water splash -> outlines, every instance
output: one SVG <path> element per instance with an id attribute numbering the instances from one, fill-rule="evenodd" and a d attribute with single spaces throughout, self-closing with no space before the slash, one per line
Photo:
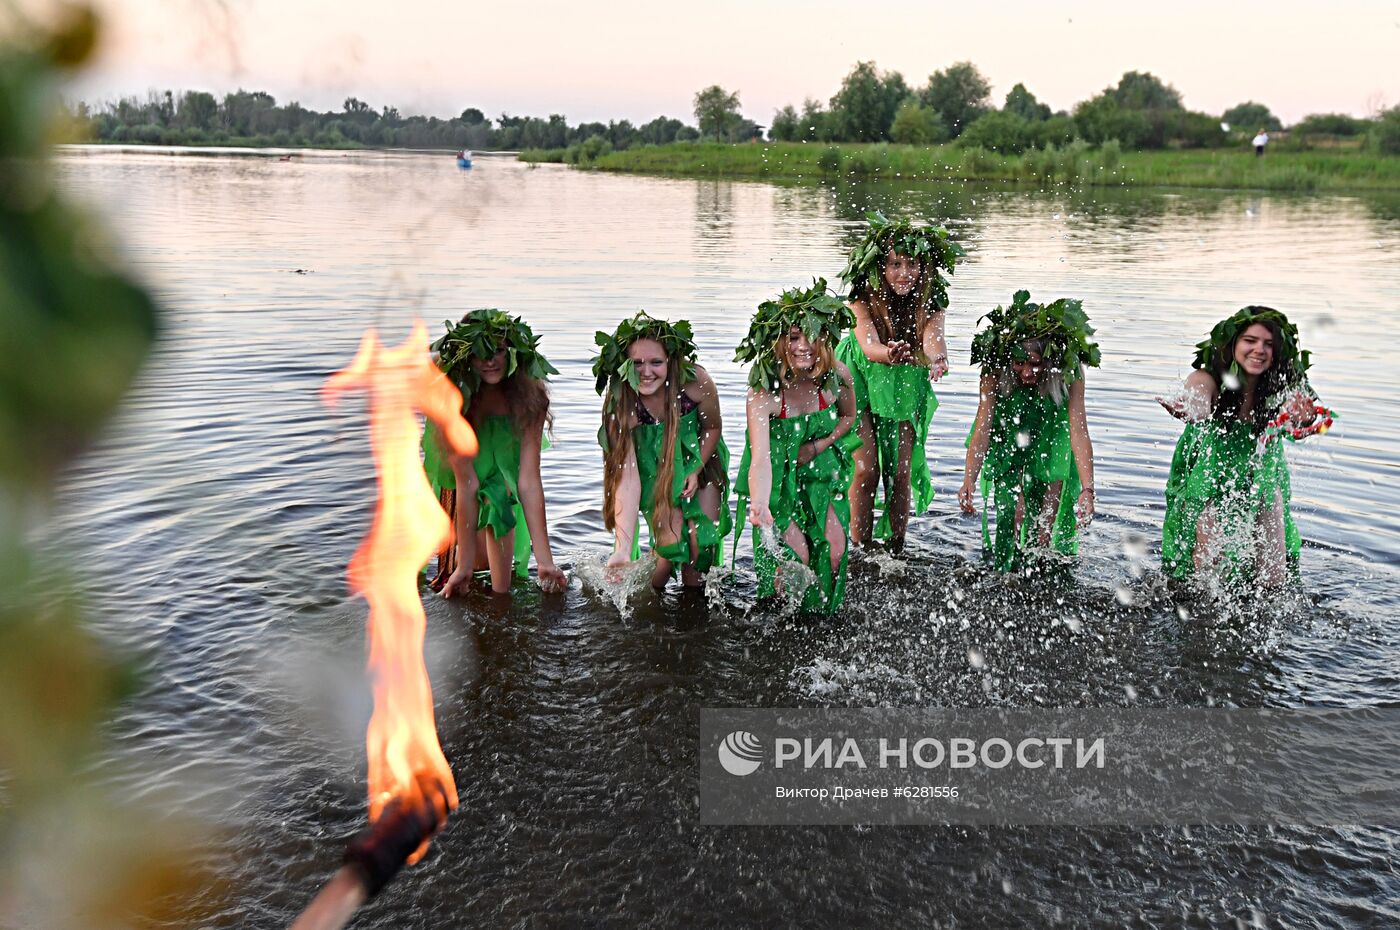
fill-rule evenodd
<path id="1" fill-rule="evenodd" d="M 593 547 L 584 547 L 571 551 L 570 556 L 575 572 L 586 589 L 591 589 L 613 604 L 621 618 L 625 620 L 631 617 L 633 610 L 632 602 L 637 594 L 648 587 L 656 565 L 654 556 L 649 553 L 629 563 L 611 578 L 607 569 L 607 562 L 611 554 L 610 550 Z"/>
<path id="2" fill-rule="evenodd" d="M 801 607 L 807 591 L 817 580 L 816 574 L 810 567 L 791 555 L 778 539 L 773 526 L 760 527 L 759 538 L 760 544 L 766 553 L 778 563 L 779 581 L 780 616 L 788 616 L 794 613 Z"/>

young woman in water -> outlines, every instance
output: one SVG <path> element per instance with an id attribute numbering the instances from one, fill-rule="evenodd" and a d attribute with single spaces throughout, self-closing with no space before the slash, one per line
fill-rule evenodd
<path id="1" fill-rule="evenodd" d="M 454 520 L 455 543 L 440 553 L 438 573 L 431 583 L 445 598 L 466 593 L 475 571 L 489 569 L 491 589 L 499 594 L 509 591 L 513 575 L 526 578 L 530 553 L 533 548 L 540 588 L 549 593 L 564 589 L 568 580 L 552 559 L 540 473 L 540 457 L 545 431 L 552 424 L 546 378 L 558 372 L 537 349 L 538 339 L 521 319 L 490 308 L 470 312 L 431 345 L 438 355 L 438 365 L 463 393 L 463 414 L 477 435 L 480 449 L 474 460 L 450 460 L 444 456 L 431 423 L 426 427 L 423 441 L 425 468 L 431 482 Z"/>
<path id="2" fill-rule="evenodd" d="M 948 301 L 946 278 L 963 252 L 942 226 L 915 226 L 908 220 L 893 222 L 872 211 L 866 236 L 852 251 L 842 276 L 848 287 L 855 324 L 835 352 L 851 374 L 857 409 L 857 434 L 863 445 L 856 452 L 851 491 L 851 543 L 862 546 L 874 536 L 889 538 L 895 551 L 903 549 L 911 508 L 921 513 L 931 505 L 933 490 L 924 448 L 937 400 L 930 384 L 949 370 L 943 320 Z M 877 484 L 883 484 L 884 508 L 878 527 L 873 520 Z"/>
<path id="3" fill-rule="evenodd" d="M 620 324 L 614 333 L 597 332 L 596 341 L 601 350 L 593 365 L 597 391 L 604 399 L 599 439 L 605 458 L 603 507 L 605 526 L 614 532 L 615 545 L 606 567 L 611 575 L 639 556 L 638 514 L 645 514 L 656 563 L 651 584 L 662 589 L 678 564 L 682 566 L 682 583 L 691 588 L 704 584 L 703 574 L 722 559 L 722 542 L 733 524 L 727 505 L 729 453 L 722 439 L 722 422 L 715 384 L 699 365 L 688 321 L 672 324 L 641 312 Z"/>
<path id="4" fill-rule="evenodd" d="M 849 370 L 834 359 L 833 346 L 853 321 L 851 310 L 818 279 L 811 288 L 786 290 L 777 300 L 760 303 L 747 335 L 736 351 L 736 361 L 751 363 L 747 401 L 747 440 L 737 478 L 740 520 L 748 498 L 749 519 L 754 526 L 754 563 L 760 599 L 779 593 L 779 561 L 769 545 L 781 545 L 791 557 L 814 568 L 817 580 L 804 594 L 802 610 L 835 613 L 844 599 L 847 562 L 847 534 L 850 522 L 848 491 L 854 468 L 851 452 L 860 444 L 852 429 L 857 413 Z M 764 545 L 764 530 L 775 535 L 773 543 Z"/>
<path id="5" fill-rule="evenodd" d="M 1000 307 L 983 317 L 989 324 L 973 339 L 971 361 L 981 367 L 978 410 L 968 438 L 964 479 L 957 498 L 963 513 L 973 513 L 979 474 L 981 479 L 984 553 L 999 571 L 1020 569 L 1027 552 L 1052 550 L 1065 555 L 1077 554 L 1077 530 L 1093 517 L 1095 499 L 1093 451 L 1085 414 L 1085 368 L 1099 366 L 1100 350 L 1089 338 L 1094 332 L 1078 300 L 1063 299 L 1041 306 L 1030 302 L 1028 291 L 1017 291 L 1009 308 Z M 988 530 L 987 511 L 995 512 L 995 542 Z"/>
<path id="6" fill-rule="evenodd" d="M 1233 577 L 1250 577 L 1264 586 L 1279 586 L 1297 566 L 1302 541 L 1290 513 L 1290 478 L 1281 438 L 1269 434 L 1284 413 L 1288 426 L 1302 434 L 1318 420 L 1315 396 L 1306 376 L 1310 354 L 1299 349 L 1297 328 L 1281 313 L 1268 307 L 1248 306 L 1215 326 L 1208 339 L 1198 344 L 1192 372 L 1178 396 L 1159 400 L 1166 410 L 1186 424 L 1175 451 L 1167 483 L 1162 553 L 1164 573 L 1181 580 L 1208 573 L 1217 565 Z"/>

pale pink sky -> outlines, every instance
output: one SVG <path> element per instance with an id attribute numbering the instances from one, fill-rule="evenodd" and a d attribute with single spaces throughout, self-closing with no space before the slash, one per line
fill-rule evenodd
<path id="1" fill-rule="evenodd" d="M 76 91 L 87 100 L 157 89 L 260 89 L 316 109 L 336 108 L 351 94 L 377 107 L 394 104 L 403 112 L 451 116 L 472 105 L 492 116 L 565 114 L 571 122 L 627 118 L 638 124 L 663 113 L 690 121 L 694 91 L 713 82 L 740 93 L 745 115 L 766 125 L 777 107 L 811 96 L 826 101 L 856 61 L 870 60 L 920 86 L 931 72 L 961 60 L 972 60 L 991 81 L 996 104 L 1018 80 L 1055 109 L 1066 109 L 1113 83 L 1127 70 L 1148 70 L 1176 86 L 1190 108 L 1216 113 L 1250 98 L 1265 103 L 1287 123 L 1313 112 L 1366 113 L 1378 104 L 1400 104 L 1400 2 L 1180 1 L 1173 3 L 1003 0 L 1000 4 L 809 0 L 693 0 L 681 3 L 625 1 L 450 2 L 403 0 L 97 0 L 112 26 L 99 66 Z"/>

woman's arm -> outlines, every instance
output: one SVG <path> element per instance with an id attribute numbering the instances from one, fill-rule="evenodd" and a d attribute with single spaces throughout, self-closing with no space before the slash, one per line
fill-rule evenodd
<path id="1" fill-rule="evenodd" d="M 1081 490 L 1076 508 L 1080 526 L 1087 525 L 1095 510 L 1095 492 L 1093 449 L 1087 425 L 1085 405 L 1085 377 L 1081 369 L 1081 376 L 1070 386 L 1068 404 L 1070 442 L 1081 486 Z"/>
<path id="2" fill-rule="evenodd" d="M 454 571 L 444 584 L 441 593 L 444 598 L 467 593 L 476 568 L 477 525 L 479 512 L 478 490 L 479 480 L 475 470 L 473 457 L 449 454 L 449 459 L 454 473 L 456 485 L 456 502 L 454 525 L 457 550 Z"/>
<path id="3" fill-rule="evenodd" d="M 895 364 L 909 360 L 903 357 L 908 354 L 908 348 L 903 342 L 894 342 L 888 345 L 882 342 L 869 312 L 868 306 L 864 301 L 854 300 L 849 305 L 855 317 L 854 331 L 859 345 L 867 359 L 872 362 L 882 364 Z"/>
<path id="4" fill-rule="evenodd" d="M 777 403 L 771 392 L 749 389 L 746 405 L 750 457 L 749 472 L 750 522 L 757 526 L 771 525 L 774 521 L 770 508 L 772 473 L 770 453 L 770 418 L 777 410 Z"/>
<path id="5" fill-rule="evenodd" d="M 963 513 L 974 513 L 974 499 L 976 483 L 986 456 L 990 440 L 990 419 L 996 403 L 996 376 L 983 374 L 979 382 L 979 401 L 971 437 L 966 454 L 964 480 L 957 496 Z"/>
<path id="6" fill-rule="evenodd" d="M 700 430 L 699 441 L 700 464 L 697 470 L 686 478 L 683 496 L 688 499 L 698 490 L 699 481 L 698 474 L 709 462 L 722 436 L 722 420 L 717 389 L 712 379 L 704 369 L 697 366 L 695 380 L 683 388 L 698 404 L 697 412 Z"/>
<path id="7" fill-rule="evenodd" d="M 1187 422 L 1202 422 L 1209 419 L 1214 409 L 1219 390 L 1214 378 L 1206 370 L 1197 370 L 1188 376 L 1181 391 L 1175 397 L 1169 398 L 1158 397 L 1157 401 L 1173 416 Z"/>
<path id="8" fill-rule="evenodd" d="M 637 531 L 641 498 L 641 484 L 635 456 L 635 446 L 630 445 L 615 492 L 613 514 L 615 539 L 613 552 L 608 561 L 609 568 L 631 562 L 631 554 Z"/>
<path id="9" fill-rule="evenodd" d="M 567 586 L 567 579 L 554 563 L 548 534 L 546 510 L 540 473 L 541 438 L 544 425 L 542 421 L 527 426 L 521 438 L 517 488 L 536 563 L 538 582 L 541 588 L 548 592 L 558 591 Z"/>
<path id="10" fill-rule="evenodd" d="M 838 361 L 834 370 L 840 382 L 836 400 L 838 415 L 838 420 L 830 434 L 803 443 L 799 450 L 798 461 L 800 465 L 805 465 L 818 455 L 827 450 L 851 430 L 856 420 L 855 398 L 849 370 Z"/>
<path id="11" fill-rule="evenodd" d="M 922 350 L 929 363 L 931 380 L 937 381 L 949 370 L 947 349 L 944 330 L 946 313 L 942 309 L 931 313 L 926 322 L 922 338 Z"/>

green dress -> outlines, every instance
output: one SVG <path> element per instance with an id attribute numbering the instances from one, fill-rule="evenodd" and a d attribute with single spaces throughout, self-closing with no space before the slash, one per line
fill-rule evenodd
<path id="1" fill-rule="evenodd" d="M 669 545 L 658 545 L 651 504 L 661 463 L 665 426 L 661 423 L 642 423 L 633 428 L 632 437 L 641 486 L 641 508 L 646 519 L 654 552 L 676 565 L 690 563 L 689 536 L 692 527 L 696 532 L 698 552 L 694 565 L 701 573 L 722 562 L 723 540 L 732 528 L 732 518 L 728 508 L 728 476 L 729 452 L 721 436 L 708 462 L 700 462 L 700 434 L 698 410 L 691 410 L 680 417 L 677 429 L 674 472 L 670 500 L 683 516 L 683 531 L 680 539 Z M 711 520 L 701 508 L 698 494 L 687 500 L 681 499 L 686 477 L 701 470 L 701 485 L 716 485 L 720 490 L 719 521 Z M 632 558 L 640 556 L 640 540 L 634 539 Z"/>
<path id="2" fill-rule="evenodd" d="M 939 402 L 931 386 L 929 369 L 919 365 L 874 363 L 867 358 L 854 331 L 849 331 L 837 346 L 835 355 L 851 372 L 858 417 L 865 411 L 871 412 L 879 470 L 884 487 L 892 484 L 898 465 L 900 422 L 913 423 L 914 433 L 911 466 L 912 514 L 921 514 L 931 506 L 934 494 L 925 449 L 930 423 Z M 881 517 L 875 528 L 876 538 L 888 538 L 891 534 L 889 516 L 882 503 L 876 503 L 881 509 Z"/>
<path id="3" fill-rule="evenodd" d="M 1034 518 L 1049 486 L 1060 481 L 1061 492 L 1050 538 L 1051 549 L 1069 556 L 1078 553 L 1076 504 L 1082 488 L 1071 443 L 1067 402 L 1058 403 L 1034 386 L 1018 385 L 1008 394 L 996 397 L 989 428 L 989 443 L 979 479 L 983 498 L 983 547 L 997 571 L 1019 570 L 1024 553 L 1033 543 Z M 1019 534 L 1015 528 L 1015 515 L 1018 498 L 1027 502 Z M 996 527 L 994 541 L 989 528 L 988 513 L 994 513 Z"/>
<path id="4" fill-rule="evenodd" d="M 1187 424 L 1176 446 L 1167 482 L 1162 551 L 1164 573 L 1182 580 L 1194 575 L 1194 556 L 1198 523 L 1207 505 L 1215 505 L 1224 543 L 1223 557 L 1231 571 L 1244 569 L 1251 560 L 1258 514 L 1277 500 L 1282 504 L 1285 548 L 1289 567 L 1296 572 L 1302 539 L 1290 513 L 1290 476 L 1281 440 L 1261 446 L 1250 424 L 1236 419 L 1227 423 L 1213 420 Z"/>
<path id="5" fill-rule="evenodd" d="M 518 494 L 520 462 L 520 438 L 509 415 L 490 415 L 472 424 L 479 444 L 479 451 L 473 462 L 479 484 L 477 494 L 478 508 L 477 529 L 490 529 L 498 540 L 515 530 L 513 553 L 515 575 L 521 578 L 527 578 L 531 539 Z M 455 474 L 441 448 L 436 428 L 430 422 L 425 425 L 423 438 L 424 466 L 435 493 L 441 498 L 443 490 L 455 489 Z M 547 447 L 547 440 L 542 438 L 542 447 Z"/>
<path id="6" fill-rule="evenodd" d="M 773 476 L 769 504 L 778 541 L 790 552 L 781 535 L 795 522 L 808 541 L 809 563 L 818 581 L 805 592 L 802 610 L 830 614 L 838 609 L 845 598 L 848 552 L 843 554 L 836 572 L 832 571 L 825 529 L 828 511 L 833 509 L 844 531 L 849 532 L 850 508 L 848 494 L 854 469 L 852 452 L 862 444 L 854 428 L 805 465 L 798 465 L 798 449 L 805 442 L 832 434 L 840 417 L 835 403 L 825 409 L 802 415 L 769 419 L 769 457 Z M 753 527 L 754 567 L 758 580 L 758 598 L 776 595 L 777 562 L 761 542 L 760 528 Z M 744 521 L 747 508 L 751 449 L 747 439 L 737 478 L 739 523 Z"/>

